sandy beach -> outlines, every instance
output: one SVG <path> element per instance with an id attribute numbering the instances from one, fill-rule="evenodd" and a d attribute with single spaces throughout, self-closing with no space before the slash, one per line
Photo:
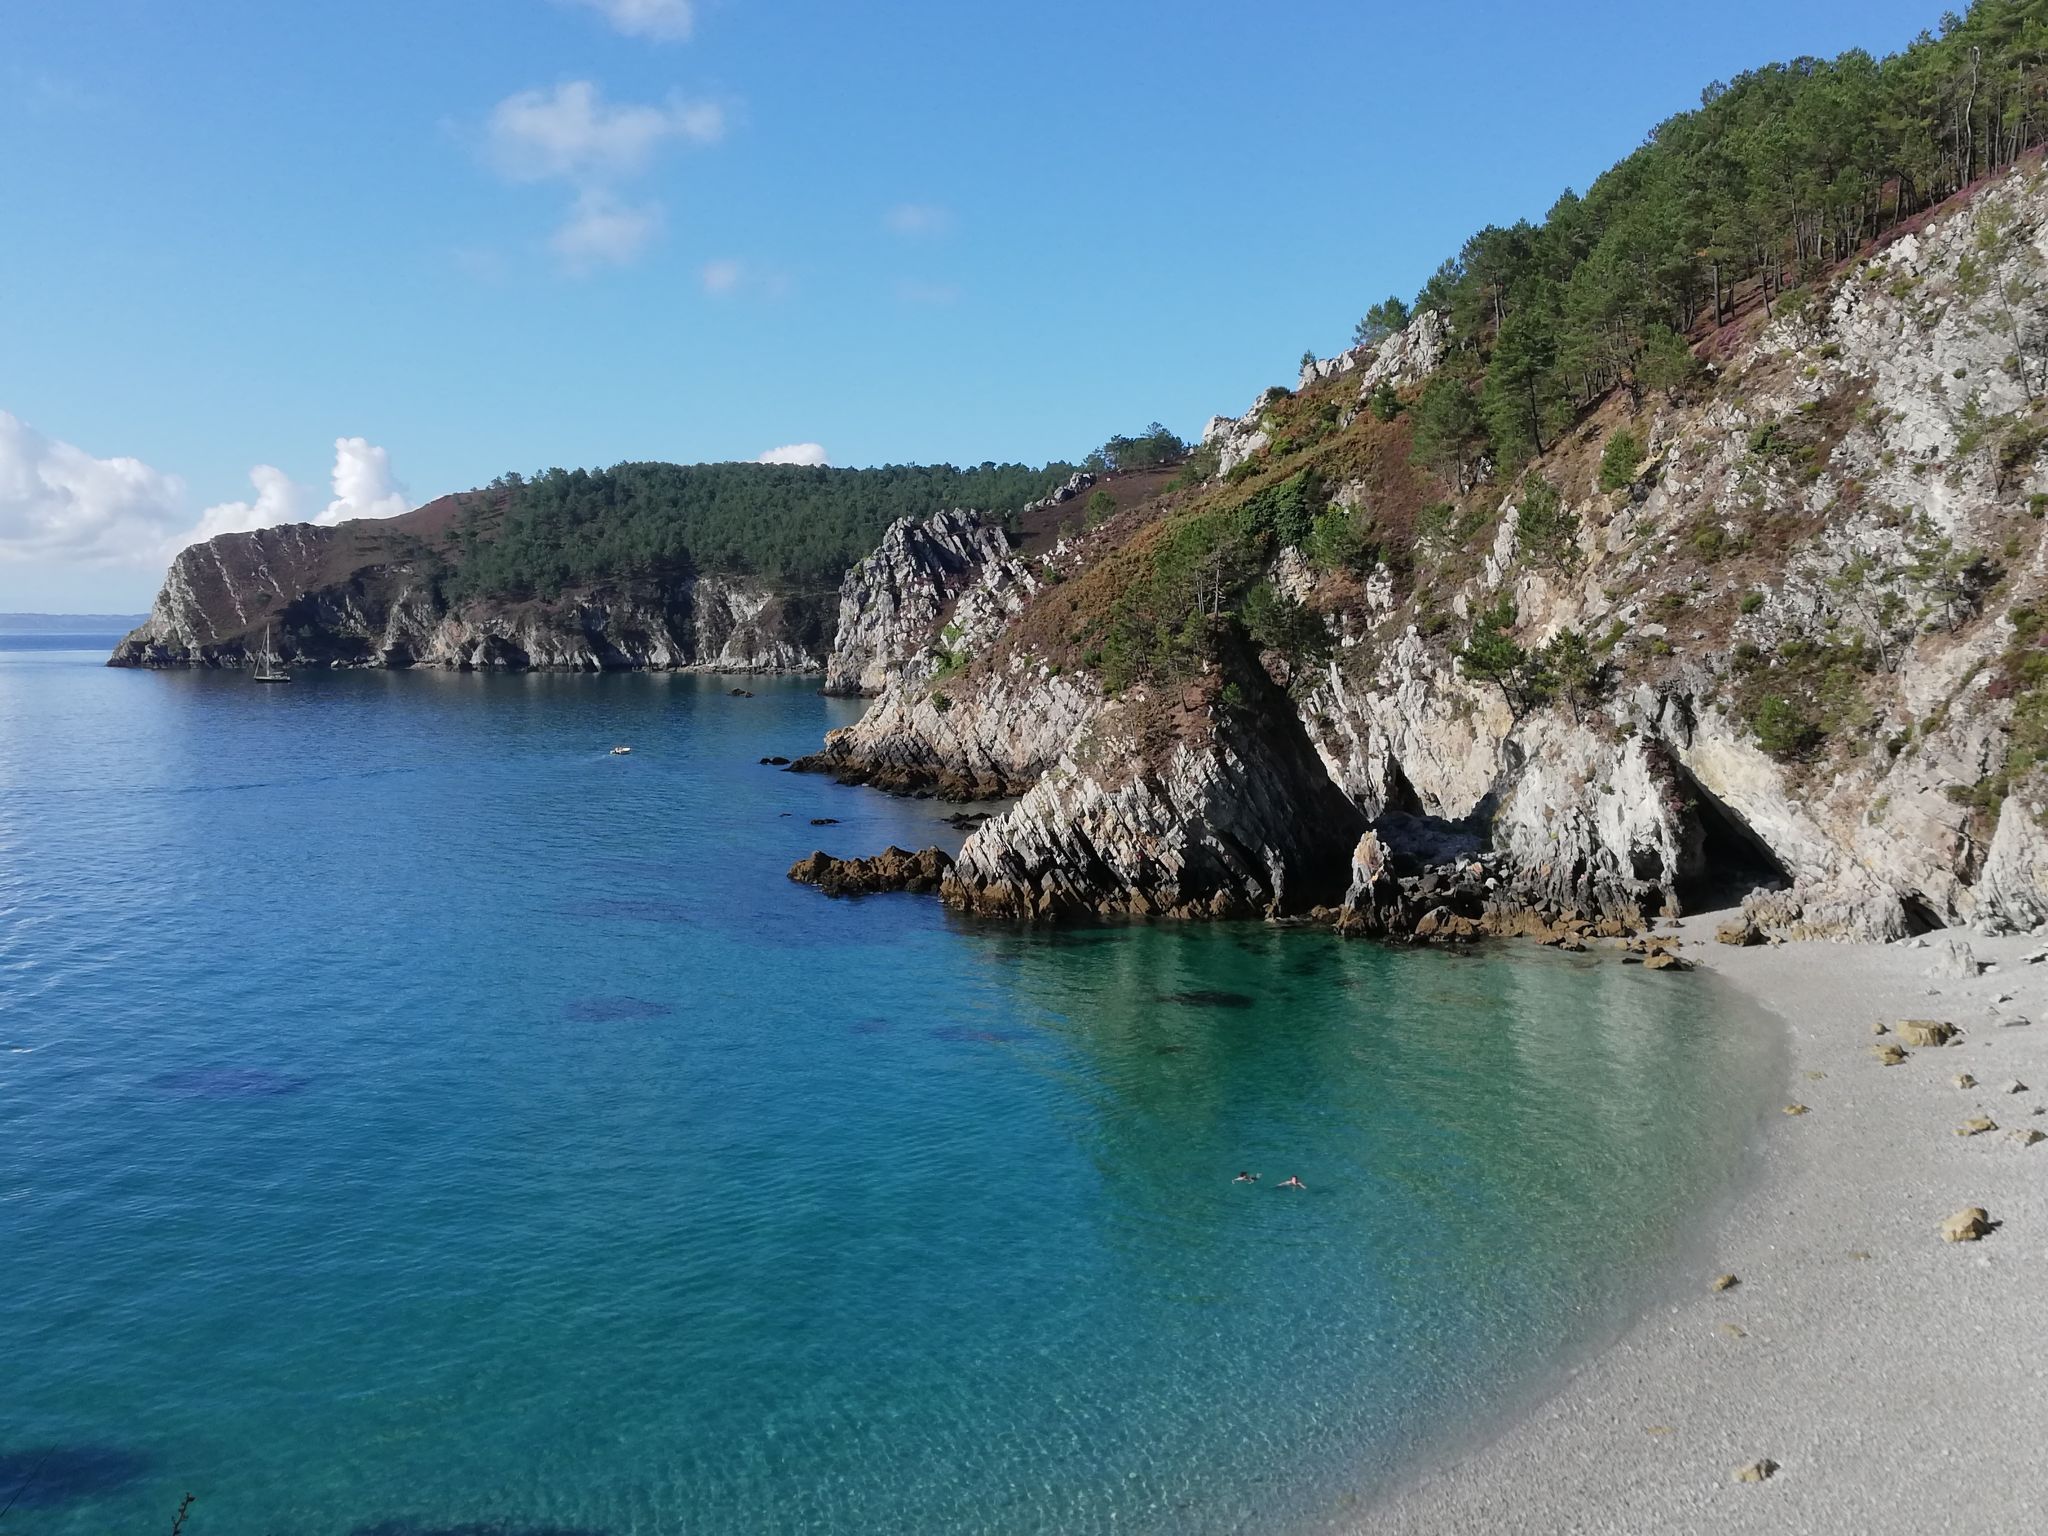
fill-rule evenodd
<path id="1" fill-rule="evenodd" d="M 1748 1185 L 1716 1212 L 1697 1274 L 1678 1276 L 1612 1346 L 1598 1352 L 1496 1439 L 1415 1480 L 1362 1518 L 1367 1532 L 1985 1532 L 2048 1531 L 2048 1140 L 2028 1145 L 2017 1132 L 2048 1131 L 2048 963 L 2026 964 L 2043 938 L 1940 934 L 1888 946 L 1804 944 L 1739 949 L 1714 943 L 1711 914 L 1682 924 L 1683 953 L 1781 1017 L 1789 1045 L 1783 1100 L 1808 1112 L 1770 1115 Z M 1947 1020 L 1964 1032 L 1957 1041 L 1884 1067 L 1872 1048 L 1900 1040 L 1871 1027 L 1904 1019 Z M 1975 1205 L 1999 1225 L 1979 1242 L 1944 1242 L 1943 1222 Z M 1929 976 L 1950 939 L 1967 945 L 1983 973 L 1969 979 Z M 1763 1460 L 1776 1465 L 1764 1482 L 1739 1481 L 1737 1470 Z M 1598 1212 L 1588 1212 L 1586 1241 L 1598 1243 Z M 1980 1116 L 1997 1129 L 1958 1135 Z"/>

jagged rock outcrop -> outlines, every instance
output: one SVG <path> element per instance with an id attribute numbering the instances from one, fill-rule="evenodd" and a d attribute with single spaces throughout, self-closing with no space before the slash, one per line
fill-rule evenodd
<path id="1" fill-rule="evenodd" d="M 1222 702 L 1221 681 L 1215 678 L 1173 701 L 1140 694 L 1106 709 L 1017 805 L 970 836 L 943 890 L 949 903 L 987 916 L 1054 919 L 1102 912 L 1137 916 L 1272 917 L 1300 914 L 1335 900 L 1347 885 L 1349 847 L 1364 821 L 1322 773 L 1303 735 L 1281 706 L 1248 713 Z"/>
<path id="2" fill-rule="evenodd" d="M 827 773 L 847 783 L 862 784 L 900 794 L 933 794 L 954 799 L 997 799 L 1023 795 L 1099 713 L 1102 695 L 1087 678 L 1052 676 L 1022 665 L 980 676 L 962 688 L 939 691 L 921 681 L 896 683 L 872 704 L 860 721 L 829 733 L 820 752 L 797 761 L 799 771 Z"/>
<path id="3" fill-rule="evenodd" d="M 1359 374 L 1359 395 L 1363 399 L 1384 383 L 1399 389 L 1415 385 L 1433 373 L 1450 350 L 1451 334 L 1444 315 L 1428 309 L 1414 316 L 1407 326 L 1378 343 L 1355 346 L 1332 358 L 1304 362 L 1297 387 L 1302 389 L 1353 373 Z"/>
<path id="4" fill-rule="evenodd" d="M 234 667 L 250 664 L 267 644 L 286 665 L 341 667 L 525 668 L 582 671 L 697 668 L 726 671 L 817 671 L 825 636 L 782 595 L 745 580 L 708 574 L 603 583 L 544 601 L 446 601 L 440 568 L 410 529 L 429 509 L 385 522 L 324 526 L 299 524 L 221 536 L 189 547 L 174 558 L 148 620 L 120 643 L 109 664 L 134 667 Z"/>
<path id="5" fill-rule="evenodd" d="M 960 595 L 1009 554 L 1011 545 L 1000 521 L 972 511 L 947 510 L 925 519 L 901 519 L 888 529 L 877 549 L 849 570 L 841 585 L 838 628 L 826 669 L 826 693 L 874 696 L 899 677 L 915 672 L 928 677 L 944 662 L 934 645 L 944 619 Z"/>
<path id="6" fill-rule="evenodd" d="M 814 886 L 832 897 L 856 896 L 892 892 L 930 892 L 938 890 L 954 863 L 950 855 L 935 847 L 913 853 L 893 845 L 879 855 L 862 858 L 841 859 L 819 851 L 798 862 L 787 872 L 790 881 Z"/>

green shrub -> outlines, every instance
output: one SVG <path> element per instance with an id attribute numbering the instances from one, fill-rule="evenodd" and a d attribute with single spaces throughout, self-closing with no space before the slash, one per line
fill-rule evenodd
<path id="1" fill-rule="evenodd" d="M 1612 434 L 1605 445 L 1599 469 L 1598 482 L 1602 492 L 1614 492 L 1629 486 L 1635 478 L 1635 471 L 1642 462 L 1645 450 L 1642 440 L 1631 430 L 1624 428 Z"/>
<path id="2" fill-rule="evenodd" d="M 1525 557 L 1534 564 L 1565 570 L 1575 569 L 1580 558 L 1576 542 L 1579 525 L 1576 515 L 1566 509 L 1556 485 L 1532 473 L 1523 482 L 1517 528 L 1518 539 Z"/>

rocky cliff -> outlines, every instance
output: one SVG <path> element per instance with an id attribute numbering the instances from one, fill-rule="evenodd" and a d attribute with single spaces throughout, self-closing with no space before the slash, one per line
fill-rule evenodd
<path id="1" fill-rule="evenodd" d="M 1696 344 L 1698 372 L 1665 392 L 1610 396 L 1528 469 L 1467 491 L 1435 480 L 1411 458 L 1408 419 L 1362 408 L 1384 381 L 1409 404 L 1449 344 L 1430 314 L 1388 342 L 1304 369 L 1300 389 L 1267 391 L 1249 416 L 1210 424 L 1215 473 L 1021 563 L 971 632 L 937 608 L 924 638 L 940 666 L 869 670 L 877 645 L 845 657 L 881 694 L 811 765 L 896 789 L 1023 796 L 969 839 L 945 888 L 955 905 L 999 915 L 1321 913 L 1351 928 L 1433 933 L 1622 927 L 1745 890 L 1756 932 L 1889 938 L 1938 922 L 2030 927 L 2048 918 L 2048 683 L 2048 410 L 2048 184 L 2019 171 L 1903 236 Z M 842 634 L 887 633 L 890 656 L 918 650 L 904 607 L 849 592 Z M 1005 560 L 988 559 L 952 599 L 954 615 Z"/>
<path id="2" fill-rule="evenodd" d="M 147 621 L 121 641 L 109 664 L 134 667 L 233 667 L 249 664 L 268 643 L 283 662 L 300 666 L 549 669 L 582 671 L 697 668 L 727 671 L 813 671 L 821 668 L 830 633 L 788 595 L 749 580 L 697 573 L 603 583 L 569 590 L 547 601 L 451 600 L 444 595 L 448 567 L 436 548 L 451 519 L 448 503 L 436 503 L 400 518 L 330 527 L 302 524 L 224 535 L 190 547 L 175 557 Z"/>

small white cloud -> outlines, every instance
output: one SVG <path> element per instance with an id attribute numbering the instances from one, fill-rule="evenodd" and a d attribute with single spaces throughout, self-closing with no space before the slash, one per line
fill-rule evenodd
<path id="1" fill-rule="evenodd" d="M 592 189 L 580 194 L 567 220 L 551 235 L 550 246 L 570 272 L 586 273 L 600 267 L 629 265 L 636 260 L 653 240 L 661 225 L 661 211 L 657 204 L 630 205 L 606 190 Z"/>
<path id="2" fill-rule="evenodd" d="M 725 112 L 718 104 L 672 97 L 663 104 L 607 103 L 595 82 L 577 79 L 546 90 L 527 90 L 505 98 L 493 109 L 486 128 L 491 155 L 500 172 L 514 181 L 568 180 L 589 184 L 628 178 L 644 171 L 657 147 L 670 140 L 706 145 L 724 136 Z"/>
<path id="3" fill-rule="evenodd" d="M 701 268 L 700 277 L 701 285 L 707 294 L 720 297 L 731 295 L 739 289 L 746 276 L 746 270 L 743 263 L 735 259 L 721 259 L 708 262 Z"/>
<path id="4" fill-rule="evenodd" d="M 410 509 L 405 487 L 393 478 L 388 451 L 360 436 L 335 439 L 336 456 L 332 476 L 333 501 L 314 521 L 329 525 L 357 519 L 395 517 Z"/>
<path id="5" fill-rule="evenodd" d="M 258 494 L 254 501 L 224 502 L 205 509 L 197 526 L 171 540 L 165 552 L 166 558 L 185 546 L 227 533 L 249 531 L 303 519 L 303 491 L 281 470 L 271 465 L 258 465 L 248 475 Z"/>
<path id="6" fill-rule="evenodd" d="M 816 443 L 798 443 L 772 449 L 762 454 L 756 462 L 763 464 L 799 465 L 818 467 L 827 465 L 829 461 L 824 447 Z"/>
<path id="7" fill-rule="evenodd" d="M 935 237 L 950 232 L 954 225 L 954 216 L 949 209 L 934 204 L 903 203 L 890 208 L 884 218 L 885 228 L 898 236 L 914 239 Z"/>
<path id="8" fill-rule="evenodd" d="M 572 3 L 601 12 L 616 30 L 624 34 L 664 41 L 684 40 L 692 35 L 695 17 L 695 0 L 567 0 Z"/>
<path id="9" fill-rule="evenodd" d="M 897 296 L 902 303 L 936 307 L 949 307 L 958 303 L 963 293 L 958 284 L 905 280 L 897 284 Z"/>

